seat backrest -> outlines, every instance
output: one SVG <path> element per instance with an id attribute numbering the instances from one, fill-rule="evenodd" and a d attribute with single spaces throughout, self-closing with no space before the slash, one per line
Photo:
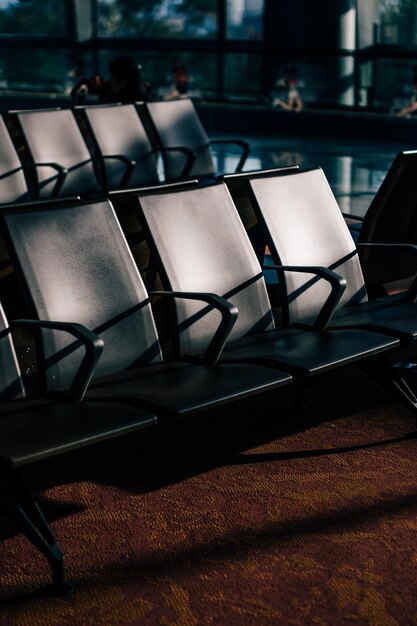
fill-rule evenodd
<path id="1" fill-rule="evenodd" d="M 17 357 L 10 330 L 2 305 L 0 303 L 0 401 L 5 401 L 23 397 L 25 394 L 20 370 Z"/>
<path id="2" fill-rule="evenodd" d="M 285 166 L 278 168 L 274 168 L 233 173 L 223 174 L 218 177 L 218 181 L 223 181 L 227 186 L 254 248 L 260 263 L 263 264 L 264 259 L 266 242 L 264 232 L 259 226 L 258 218 L 252 206 L 250 195 L 248 194 L 247 177 L 269 176 L 300 169 L 298 165 L 292 166 Z"/>
<path id="3" fill-rule="evenodd" d="M 69 170 L 59 194 L 60 196 L 91 193 L 100 189 L 89 151 L 71 109 L 40 109 L 35 110 L 10 111 L 7 115 L 11 118 L 20 132 L 30 161 L 35 164 L 53 162 Z M 49 166 L 35 167 L 39 198 L 50 198 L 57 180 L 57 170 Z"/>
<path id="4" fill-rule="evenodd" d="M 274 262 L 284 265 L 311 266 L 319 266 L 332 269 L 346 279 L 347 287 L 338 306 L 366 300 L 367 296 L 360 264 L 354 242 L 325 175 L 321 168 L 288 173 L 270 177 L 249 178 L 248 183 L 254 206 L 259 218 L 265 229 L 267 240 Z M 330 290 L 329 285 L 324 279 L 319 279 L 310 274 L 285 272 L 285 280 L 281 281 L 287 317 L 286 322 L 291 323 L 315 318 Z"/>
<path id="5" fill-rule="evenodd" d="M 17 201 L 24 201 L 29 199 L 29 195 L 28 188 L 23 169 L 22 164 L 5 123 L 4 119 L 0 115 L 0 203 L 5 203 Z"/>
<path id="6" fill-rule="evenodd" d="M 140 217 L 153 253 L 157 259 L 162 280 L 166 288 L 175 290 L 212 292 L 225 297 L 238 307 L 240 314 L 229 338 L 234 338 L 274 328 L 273 317 L 261 268 L 225 183 L 215 184 L 162 194 L 138 195 Z M 181 331 L 179 339 L 181 348 L 188 352 L 196 348 L 203 349 L 207 344 L 219 320 L 217 312 L 208 312 L 204 304 L 178 299 L 176 303 L 176 312 Z"/>
<path id="7" fill-rule="evenodd" d="M 135 161 L 136 165 L 132 171 L 127 182 L 128 187 L 155 183 L 159 182 L 157 163 L 155 152 L 134 104 L 116 104 L 94 105 L 74 107 L 74 114 L 79 121 L 82 129 L 89 133 L 99 155 L 104 158 L 102 162 L 105 174 L 107 189 L 119 189 L 127 170 L 126 163 L 116 158 L 105 158 L 114 155 L 120 155 L 131 161 Z"/>
<path id="8" fill-rule="evenodd" d="M 198 184 L 198 179 L 192 179 L 185 181 L 179 181 L 171 183 L 153 185 L 144 187 L 138 187 L 134 189 L 113 190 L 108 192 L 107 196 L 111 201 L 123 231 L 126 237 L 137 266 L 148 290 L 156 289 L 161 287 L 155 266 L 151 257 L 149 247 L 144 236 L 138 216 L 137 205 L 137 195 L 140 193 L 158 193 L 180 189 L 184 189 Z"/>
<path id="9" fill-rule="evenodd" d="M 189 174 L 190 177 L 202 177 L 216 174 L 216 167 L 214 162 L 209 139 L 191 99 L 185 98 L 177 100 L 150 102 L 142 105 L 142 109 L 148 114 L 158 141 L 162 149 L 176 147 L 186 147 L 196 154 L 196 159 Z M 166 176 L 167 180 L 178 180 L 184 167 L 186 157 L 178 152 L 163 152 L 163 156 Z"/>
<path id="10" fill-rule="evenodd" d="M 359 234 L 358 243 L 417 243 L 417 150 L 399 152 L 394 160 L 366 212 Z M 416 268 L 407 257 L 405 261 L 399 257 L 395 258 L 378 256 L 378 263 L 372 262 L 372 253 L 365 249 L 361 255 L 366 282 L 370 285 L 397 280 L 413 275 Z"/>
<path id="11" fill-rule="evenodd" d="M 146 364 L 161 360 L 161 349 L 147 293 L 109 200 L 55 206 L 48 209 L 10 208 L 1 213 L 12 257 L 33 308 L 34 315 L 41 319 L 82 323 L 103 338 L 105 346 L 96 371 L 96 377 L 115 373 L 138 364 Z M 63 332 L 43 331 L 48 388 L 58 388 L 68 384 L 84 350 Z"/>

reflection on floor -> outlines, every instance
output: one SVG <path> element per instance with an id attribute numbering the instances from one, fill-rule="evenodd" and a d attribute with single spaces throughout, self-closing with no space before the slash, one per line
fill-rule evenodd
<path id="1" fill-rule="evenodd" d="M 303 169 L 320 166 L 322 168 L 338 200 L 339 206 L 344 213 L 363 216 L 367 209 L 373 196 L 379 187 L 397 153 L 403 150 L 417 150 L 417 144 L 389 143 L 313 137 L 304 138 L 287 136 L 273 137 L 245 135 L 241 137 L 251 144 L 251 153 L 244 170 L 252 170 L 298 164 Z M 233 171 L 238 160 L 238 153 L 233 151 L 233 146 L 221 145 L 214 150 L 219 172 Z M 226 133 L 211 133 L 213 138 L 227 137 Z"/>

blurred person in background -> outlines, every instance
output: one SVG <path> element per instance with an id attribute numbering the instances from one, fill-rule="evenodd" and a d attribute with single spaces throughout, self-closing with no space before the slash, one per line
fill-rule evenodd
<path id="1" fill-rule="evenodd" d="M 115 102 L 128 103 L 138 101 L 148 101 L 151 95 L 151 85 L 145 78 L 142 66 L 135 61 L 132 56 L 118 56 L 109 63 L 109 69 L 110 77 L 106 80 L 100 75 L 89 77 L 82 77 L 77 81 L 70 94 L 80 102 L 89 94 L 97 95 L 102 103 L 108 103 Z"/>

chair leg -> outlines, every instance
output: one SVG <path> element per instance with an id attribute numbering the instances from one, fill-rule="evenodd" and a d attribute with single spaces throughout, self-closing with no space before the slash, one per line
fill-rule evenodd
<path id="1" fill-rule="evenodd" d="M 75 590 L 66 580 L 64 566 L 64 556 L 38 504 L 28 491 L 19 476 L 14 472 L 9 472 L 0 476 L 0 500 L 3 508 L 9 516 L 19 527 L 29 540 L 47 559 L 51 568 L 53 583 L 48 587 L 48 591 L 54 595 L 62 595 L 71 593 Z"/>
<path id="2" fill-rule="evenodd" d="M 415 415 L 417 424 L 417 398 L 405 380 L 399 375 L 399 371 L 393 365 L 384 355 L 380 355 L 361 361 L 359 364 L 362 368 L 381 384 L 391 390 L 408 409 Z"/>

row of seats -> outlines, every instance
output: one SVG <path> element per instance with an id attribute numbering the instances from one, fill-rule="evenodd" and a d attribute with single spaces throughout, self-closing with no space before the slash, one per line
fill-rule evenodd
<path id="1" fill-rule="evenodd" d="M 214 180 L 219 176 L 212 153 L 212 144 L 219 141 L 236 145 L 233 176 L 244 168 L 250 149 L 248 142 L 237 139 L 209 140 L 192 101 L 184 100 L 129 104 L 92 105 L 62 110 L 58 109 L 9 111 L 0 121 L 0 203 L 66 197 L 75 194 L 84 197 L 97 197 L 109 191 L 197 178 L 201 181 Z M 417 204 L 414 189 L 415 172 L 417 167 L 417 151 L 405 151 L 398 154 L 364 217 L 346 215 L 352 232 L 359 243 L 413 243 L 417 241 Z M 378 264 L 368 257 L 376 256 L 376 251 L 368 248 L 361 251 L 364 272 L 372 295 L 381 293 L 381 285 L 409 277 L 408 268 L 417 269 L 414 259 L 397 254 L 396 262 L 379 254 Z M 237 188 L 240 184 L 237 176 L 227 183 Z M 263 241 L 257 241 L 255 247 L 260 246 L 262 256 L 264 252 Z M 243 191 L 243 203 L 247 196 Z M 247 220 L 244 226 L 251 227 Z"/>
<path id="2" fill-rule="evenodd" d="M 296 402 L 301 402 L 303 389 L 317 378 L 355 362 L 403 402 L 413 415 L 417 415 L 417 399 L 392 362 L 399 346 L 413 346 L 417 339 L 416 280 L 402 296 L 387 296 L 369 300 L 357 249 L 322 169 L 303 170 L 294 167 L 237 175 L 207 185 L 193 179 L 173 186 L 117 191 L 99 198 L 0 205 L 0 228 L 10 259 L 14 302 L 5 301 L 1 316 L 0 482 L 2 507 L 50 562 L 55 593 L 68 591 L 62 552 L 35 499 L 29 493 L 18 473 L 22 466 L 139 429 L 165 425 L 169 421 L 191 417 L 250 396 L 288 386 Z M 25 393 L 25 377 L 19 369 L 15 345 L 16 332 L 22 327 L 37 330 L 37 392 Z M 267 242 L 279 279 L 281 319 L 275 313 L 255 246 L 257 239 Z M 242 220 L 250 214 L 239 211 L 238 204 L 254 211 L 254 230 Z M 18 297 L 22 316 L 12 320 L 8 314 Z M 144 247 L 147 251 L 146 272 L 141 267 Z M 235 181 L 239 181 L 239 196 L 232 197 Z M 394 253 L 397 246 L 387 246 L 384 254 Z M 246 189 L 246 204 L 241 204 L 242 190 Z M 415 255 L 417 246 L 407 246 Z"/>
<path id="3" fill-rule="evenodd" d="M 8 111 L 0 121 L 0 203 L 77 195 L 96 195 L 112 189 L 149 185 L 161 182 L 182 180 L 191 177 L 214 177 L 217 173 L 211 146 L 214 141 L 209 139 L 192 101 L 185 100 L 143 103 L 78 106 L 71 109 L 53 109 Z M 249 145 L 244 140 L 216 140 L 237 145 L 236 171 L 241 171 L 249 153 Z"/>

